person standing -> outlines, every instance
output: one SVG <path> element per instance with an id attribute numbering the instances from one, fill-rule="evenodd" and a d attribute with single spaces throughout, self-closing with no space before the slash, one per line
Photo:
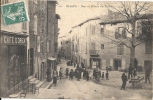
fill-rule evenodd
<path id="1" fill-rule="evenodd" d="M 128 70 L 128 79 L 130 79 L 130 75 L 132 79 L 133 75 L 132 73 L 133 71 L 132 63 L 131 62 Z"/>
<path id="2" fill-rule="evenodd" d="M 73 78 L 73 70 L 72 68 L 69 74 L 69 80 L 72 80 Z"/>
<path id="3" fill-rule="evenodd" d="M 89 73 L 90 72 L 86 71 L 86 76 L 87 82 L 89 79 Z"/>
<path id="4" fill-rule="evenodd" d="M 104 72 L 102 72 L 102 79 L 104 79 Z"/>
<path id="5" fill-rule="evenodd" d="M 53 83 L 56 87 L 57 81 L 57 71 L 54 71 L 53 74 Z"/>
<path id="6" fill-rule="evenodd" d="M 62 76 L 62 68 L 60 68 L 59 74 L 60 80 Z"/>
<path id="7" fill-rule="evenodd" d="M 126 70 L 122 75 L 121 77 L 122 81 L 121 91 L 123 89 L 125 89 L 126 83 L 128 81 L 127 76 Z"/>
<path id="8" fill-rule="evenodd" d="M 106 74 L 106 78 L 108 81 L 109 77 L 109 74 L 107 70 Z"/>
<path id="9" fill-rule="evenodd" d="M 69 69 L 67 67 L 66 69 L 66 79 L 68 77 L 69 73 Z"/>
<path id="10" fill-rule="evenodd" d="M 149 83 L 150 84 L 151 84 L 150 77 L 150 75 L 152 70 L 152 66 L 146 66 L 144 67 L 145 71 L 145 82 L 146 84 L 148 79 Z"/>
<path id="11" fill-rule="evenodd" d="M 47 81 L 50 82 L 51 80 L 51 73 L 50 69 L 47 69 L 46 73 L 47 75 Z"/>

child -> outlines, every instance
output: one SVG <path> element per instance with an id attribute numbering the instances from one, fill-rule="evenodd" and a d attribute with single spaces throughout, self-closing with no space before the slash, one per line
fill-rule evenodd
<path id="1" fill-rule="evenodd" d="M 102 72 L 102 79 L 104 79 L 104 72 Z"/>
<path id="2" fill-rule="evenodd" d="M 106 77 L 107 81 L 109 78 L 109 74 L 107 70 Z"/>

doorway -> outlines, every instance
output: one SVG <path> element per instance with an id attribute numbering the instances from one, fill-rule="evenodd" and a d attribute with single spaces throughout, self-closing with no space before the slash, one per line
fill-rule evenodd
<path id="1" fill-rule="evenodd" d="M 34 73 L 34 48 L 30 48 L 30 75 L 33 75 Z"/>
<path id="2" fill-rule="evenodd" d="M 114 66 L 115 70 L 118 70 L 119 66 L 121 69 L 121 59 L 114 59 Z"/>

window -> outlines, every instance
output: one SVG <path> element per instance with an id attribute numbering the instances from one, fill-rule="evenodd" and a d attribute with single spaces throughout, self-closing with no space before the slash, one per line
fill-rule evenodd
<path id="1" fill-rule="evenodd" d="M 34 19 L 34 34 L 37 35 L 37 16 L 35 14 Z"/>
<path id="2" fill-rule="evenodd" d="M 72 50 L 74 51 L 74 43 L 72 46 Z"/>
<path id="3" fill-rule="evenodd" d="M 121 37 L 124 39 L 126 39 L 127 35 L 126 33 L 126 29 L 123 27 L 118 27 L 115 31 L 115 38 L 117 39 Z"/>
<path id="4" fill-rule="evenodd" d="M 76 44 L 76 52 L 78 52 L 78 49 Z"/>
<path id="5" fill-rule="evenodd" d="M 151 35 L 152 24 L 151 26 L 151 21 L 143 21 L 142 24 L 142 35 L 148 35 L 146 36 L 151 37 L 152 33 Z"/>
<path id="6" fill-rule="evenodd" d="M 37 40 L 37 49 L 38 51 L 36 52 L 40 52 L 40 37 L 38 35 Z"/>
<path id="7" fill-rule="evenodd" d="M 123 55 L 124 49 L 124 45 L 123 44 L 119 44 L 117 47 L 117 54 L 119 55 Z"/>
<path id="8" fill-rule="evenodd" d="M 104 28 L 101 28 L 101 35 L 105 34 L 104 33 Z"/>
<path id="9" fill-rule="evenodd" d="M 147 41 L 149 40 L 145 41 L 145 53 L 148 54 L 152 54 L 152 41 Z"/>
<path id="10" fill-rule="evenodd" d="M 87 53 L 87 41 L 86 43 L 86 55 Z"/>
<path id="11" fill-rule="evenodd" d="M 1 0 L 1 5 L 8 3 L 8 0 Z"/>
<path id="12" fill-rule="evenodd" d="M 91 43 L 91 50 L 95 50 L 95 43 Z"/>
<path id="13" fill-rule="evenodd" d="M 115 39 L 117 39 L 121 36 L 120 35 L 118 31 L 118 29 L 116 29 L 115 32 Z"/>
<path id="14" fill-rule="evenodd" d="M 101 44 L 101 49 L 104 49 L 104 44 Z"/>
<path id="15" fill-rule="evenodd" d="M 95 34 L 95 26 L 92 26 L 92 34 Z"/>

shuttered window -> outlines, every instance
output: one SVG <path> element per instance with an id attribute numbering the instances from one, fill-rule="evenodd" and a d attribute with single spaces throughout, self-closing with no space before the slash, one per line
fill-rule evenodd
<path id="1" fill-rule="evenodd" d="M 95 43 L 91 43 L 91 50 L 95 50 Z"/>
<path id="2" fill-rule="evenodd" d="M 117 47 L 117 54 L 119 55 L 123 55 L 124 51 L 124 45 L 123 44 L 119 44 Z"/>

